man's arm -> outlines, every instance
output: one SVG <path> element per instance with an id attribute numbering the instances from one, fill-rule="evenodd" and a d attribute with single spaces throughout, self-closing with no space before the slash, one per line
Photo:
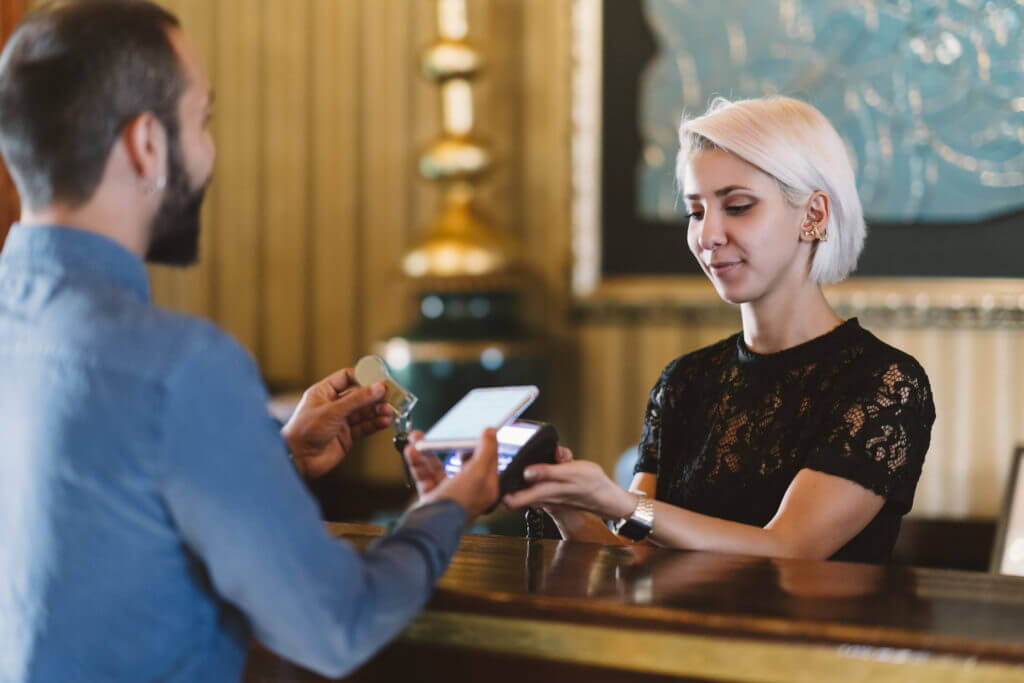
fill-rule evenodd
<path id="1" fill-rule="evenodd" d="M 209 334 L 192 347 L 167 387 L 162 492 L 184 544 L 201 559 L 219 596 L 245 613 L 259 639 L 270 649 L 302 665 L 333 677 L 356 667 L 397 634 L 424 605 L 455 550 L 466 522 L 466 509 L 452 499 L 441 499 L 410 512 L 400 527 L 361 556 L 348 544 L 327 534 L 316 505 L 291 464 L 277 426 L 265 410 L 266 393 L 252 360 L 236 343 L 220 334 Z"/>

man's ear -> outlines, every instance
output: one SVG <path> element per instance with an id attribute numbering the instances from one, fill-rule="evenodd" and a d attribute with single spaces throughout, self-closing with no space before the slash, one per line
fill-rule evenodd
<path id="1" fill-rule="evenodd" d="M 801 239 L 808 241 L 815 241 L 827 239 L 827 229 L 831 212 L 831 202 L 829 196 L 821 191 L 817 191 L 812 194 L 807 203 L 801 233 Z"/>
<path id="2" fill-rule="evenodd" d="M 167 137 L 165 128 L 156 116 L 150 112 L 143 112 L 131 120 L 122 130 L 121 137 L 130 163 L 140 180 L 156 181 L 165 175 L 167 166 Z"/>

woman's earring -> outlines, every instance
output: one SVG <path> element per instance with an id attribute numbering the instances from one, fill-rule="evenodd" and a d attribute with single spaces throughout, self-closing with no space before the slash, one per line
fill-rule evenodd
<path id="1" fill-rule="evenodd" d="M 167 179 L 166 175 L 162 175 L 152 182 L 145 180 L 142 183 L 143 192 L 148 195 L 151 195 L 164 189 L 167 184 Z"/>
<path id="2" fill-rule="evenodd" d="M 803 235 L 808 238 L 812 238 L 818 241 L 825 242 L 828 240 L 828 236 L 827 231 L 821 231 L 821 223 L 812 223 L 810 227 L 802 231 Z"/>

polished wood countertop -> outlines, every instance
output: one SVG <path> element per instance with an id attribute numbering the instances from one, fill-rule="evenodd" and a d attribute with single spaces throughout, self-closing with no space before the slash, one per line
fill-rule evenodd
<path id="1" fill-rule="evenodd" d="M 607 546 L 468 534 L 423 614 L 398 639 L 351 680 L 476 680 L 486 671 L 488 683 L 505 680 L 537 680 L 587 676 L 587 680 L 913 681 L 1024 681 L 1024 579 L 977 573 L 799 560 L 780 560 L 710 553 Z M 363 548 L 384 530 L 369 525 L 331 524 L 332 532 Z M 248 681 L 305 680 L 297 678 L 258 677 L 251 659 Z"/>

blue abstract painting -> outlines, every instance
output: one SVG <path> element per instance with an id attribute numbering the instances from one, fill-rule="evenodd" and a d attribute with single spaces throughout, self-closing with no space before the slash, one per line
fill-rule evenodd
<path id="1" fill-rule="evenodd" d="M 639 114 L 644 144 L 638 179 L 638 210 L 651 218 L 676 219 L 680 214 L 673 160 L 678 148 L 677 130 L 681 113 L 701 114 L 716 94 L 733 99 L 782 94 L 804 99 L 821 109 L 844 138 L 853 162 L 867 218 L 888 223 L 970 222 L 1024 208 L 1024 0 L 645 0 L 645 14 L 658 44 L 658 54 L 643 76 Z"/>

